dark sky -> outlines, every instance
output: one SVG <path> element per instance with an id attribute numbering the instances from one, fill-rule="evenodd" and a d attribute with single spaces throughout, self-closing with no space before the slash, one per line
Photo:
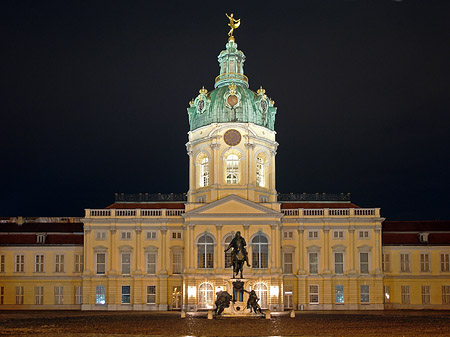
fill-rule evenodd
<path id="1" fill-rule="evenodd" d="M 182 7 L 171 2 L 137 1 L 75 2 L 67 1 L 9 1 L 0 5 L 1 52 L 0 57 L 0 159 L 0 216 L 83 216 L 83 208 L 102 208 L 113 202 L 114 192 L 182 193 L 188 190 L 188 157 L 185 150 L 188 129 L 187 108 L 189 100 L 197 95 L 202 85 L 211 91 L 219 69 L 216 57 L 226 44 L 228 30 L 225 12 L 232 12 L 243 21 L 235 34 L 238 46 L 246 55 L 245 72 L 254 91 L 262 84 L 278 108 L 275 127 L 280 145 L 277 156 L 277 191 L 287 193 L 350 192 L 355 203 L 363 207 L 381 207 L 382 215 L 391 220 L 450 219 L 450 102 L 450 1 L 377 1 L 297 1 L 296 7 L 277 6 L 279 2 L 270 2 L 270 7 L 257 3 L 235 2 L 236 7 L 186 2 Z"/>

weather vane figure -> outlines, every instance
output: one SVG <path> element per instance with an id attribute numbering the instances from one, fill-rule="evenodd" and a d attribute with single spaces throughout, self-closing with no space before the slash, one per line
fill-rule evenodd
<path id="1" fill-rule="evenodd" d="M 233 35 L 234 29 L 237 29 L 240 25 L 240 19 L 236 19 L 233 17 L 233 13 L 232 12 L 230 16 L 226 13 L 227 18 L 229 19 L 229 23 L 228 26 L 230 27 L 230 31 L 228 32 L 229 40 L 230 41 L 234 41 L 234 37 Z"/>

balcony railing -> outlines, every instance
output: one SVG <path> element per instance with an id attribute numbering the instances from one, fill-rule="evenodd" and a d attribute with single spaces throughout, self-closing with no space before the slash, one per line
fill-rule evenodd
<path id="1" fill-rule="evenodd" d="M 185 213 L 184 209 L 85 209 L 85 218 L 115 218 L 119 217 L 124 218 L 140 218 L 163 217 L 161 218 L 170 217 L 181 217 Z"/>
<path id="2" fill-rule="evenodd" d="M 328 194 L 330 193 L 278 193 L 278 201 L 283 201 L 287 202 L 290 201 L 350 201 L 351 197 L 350 193 Z"/>
<path id="3" fill-rule="evenodd" d="M 167 194 L 157 193 L 159 194 L 141 193 L 133 193 L 129 194 L 123 193 L 115 193 L 115 202 L 157 202 L 180 201 L 187 201 L 187 197 L 186 193 L 182 193 L 178 194 L 174 193 Z"/>
<path id="4" fill-rule="evenodd" d="M 380 217 L 380 208 L 360 208 L 338 209 L 326 209 L 328 208 L 320 209 L 306 209 L 300 208 L 298 209 L 283 209 L 282 212 L 286 217 L 362 217 L 360 216 L 369 217 Z"/>

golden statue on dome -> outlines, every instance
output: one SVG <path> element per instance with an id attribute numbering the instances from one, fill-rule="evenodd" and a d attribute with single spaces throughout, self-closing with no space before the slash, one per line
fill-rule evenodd
<path id="1" fill-rule="evenodd" d="M 231 13 L 230 17 L 226 12 L 226 15 L 230 22 L 229 22 L 228 26 L 230 27 L 230 31 L 228 33 L 229 38 L 228 41 L 233 42 L 235 41 L 233 34 L 234 29 L 237 29 L 240 25 L 240 19 L 236 19 L 233 17 L 233 13 Z"/>

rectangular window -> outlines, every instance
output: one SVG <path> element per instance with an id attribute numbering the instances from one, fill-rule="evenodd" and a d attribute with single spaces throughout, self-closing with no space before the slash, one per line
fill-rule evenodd
<path id="1" fill-rule="evenodd" d="M 369 238 L 369 231 L 365 231 L 366 230 L 362 231 L 359 231 L 358 233 L 359 239 L 365 239 Z"/>
<path id="2" fill-rule="evenodd" d="M 385 303 L 390 303 L 390 286 L 386 285 L 388 286 L 384 286 L 384 299 Z"/>
<path id="3" fill-rule="evenodd" d="M 129 286 L 122 286 L 122 304 L 130 304 L 131 302 L 131 287 Z"/>
<path id="4" fill-rule="evenodd" d="M 60 254 L 57 254 L 55 257 L 55 272 L 64 272 L 64 255 Z"/>
<path id="5" fill-rule="evenodd" d="M 340 304 L 344 303 L 344 285 L 335 285 L 335 302 L 336 304 Z"/>
<path id="6" fill-rule="evenodd" d="M 284 273 L 292 273 L 293 269 L 293 254 L 290 252 L 286 253 L 285 252 L 283 256 L 284 262 Z"/>
<path id="7" fill-rule="evenodd" d="M 82 303 L 82 287 L 80 286 L 75 286 L 75 304 L 81 305 Z"/>
<path id="8" fill-rule="evenodd" d="M 369 303 L 370 301 L 370 289 L 369 285 L 360 285 L 360 300 L 362 304 L 365 303 Z"/>
<path id="9" fill-rule="evenodd" d="M 38 273 L 43 273 L 44 271 L 44 255 L 35 255 L 35 272 Z"/>
<path id="10" fill-rule="evenodd" d="M 181 239 L 182 237 L 182 232 L 180 231 L 173 231 L 172 234 L 172 239 Z"/>
<path id="11" fill-rule="evenodd" d="M 75 254 L 74 259 L 75 257 L 75 272 L 79 273 L 83 272 L 84 266 L 84 258 L 83 254 Z"/>
<path id="12" fill-rule="evenodd" d="M 382 268 L 384 272 L 390 272 L 390 254 L 382 254 Z"/>
<path id="13" fill-rule="evenodd" d="M 96 288 L 96 304 L 104 305 L 106 303 L 105 298 L 106 300 L 105 293 L 105 286 L 103 285 L 97 285 Z"/>
<path id="14" fill-rule="evenodd" d="M 157 232 L 155 231 L 148 231 L 146 234 L 146 239 L 149 240 L 155 240 L 157 237 Z"/>
<path id="15" fill-rule="evenodd" d="M 147 253 L 147 274 L 156 274 L 156 263 L 157 259 L 156 257 L 156 253 L 152 252 L 153 253 Z"/>
<path id="16" fill-rule="evenodd" d="M 95 235 L 96 240 L 106 240 L 106 232 L 104 231 L 97 231 Z"/>
<path id="17" fill-rule="evenodd" d="M 24 303 L 24 287 L 22 286 L 16 286 L 15 289 L 15 304 L 19 304 L 20 305 Z"/>
<path id="18" fill-rule="evenodd" d="M 287 230 L 283 232 L 283 238 L 286 239 L 292 239 L 293 237 L 293 231 L 287 231 Z"/>
<path id="19" fill-rule="evenodd" d="M 63 303 L 63 287 L 61 286 L 55 286 L 54 289 L 55 300 L 55 304 L 60 305 L 64 304 Z"/>
<path id="20" fill-rule="evenodd" d="M 25 255 L 20 254 L 22 255 L 16 255 L 15 258 L 15 272 L 25 272 L 24 264 L 25 262 Z"/>
<path id="21" fill-rule="evenodd" d="M 147 304 L 155 304 L 156 302 L 156 286 L 147 286 Z"/>
<path id="22" fill-rule="evenodd" d="M 333 231 L 333 239 L 343 239 L 344 237 L 344 231 L 340 230 L 339 231 L 335 230 L 337 231 Z"/>
<path id="23" fill-rule="evenodd" d="M 319 231 L 309 231 L 308 234 L 308 239 L 318 239 L 319 237 Z"/>
<path id="24" fill-rule="evenodd" d="M 121 240 L 131 240 L 131 231 L 124 231 L 122 232 L 121 233 Z"/>
<path id="25" fill-rule="evenodd" d="M 317 274 L 318 272 L 318 253 L 309 253 L 309 270 L 310 274 Z"/>
<path id="26" fill-rule="evenodd" d="M 361 252 L 360 255 L 360 273 L 363 274 L 368 274 L 369 272 L 369 253 L 365 252 Z"/>
<path id="27" fill-rule="evenodd" d="M 0 273 L 4 273 L 5 271 L 5 265 L 6 257 L 3 253 L 1 256 L 0 254 Z"/>
<path id="28" fill-rule="evenodd" d="M 431 297 L 430 290 L 430 286 L 426 285 L 427 286 L 422 286 L 422 304 L 430 304 Z"/>
<path id="29" fill-rule="evenodd" d="M 97 261 L 96 264 L 97 274 L 105 274 L 106 266 L 106 254 L 104 253 L 97 253 L 96 256 Z"/>
<path id="30" fill-rule="evenodd" d="M 430 263 L 429 254 L 420 254 L 420 259 L 421 263 L 420 268 L 421 266 L 421 272 L 429 272 L 430 270 Z"/>
<path id="31" fill-rule="evenodd" d="M 441 254 L 441 271 L 444 272 L 449 272 L 450 270 L 450 254 Z"/>
<path id="32" fill-rule="evenodd" d="M 182 270 L 182 254 L 177 252 L 174 252 L 172 255 L 172 264 L 173 274 L 181 274 Z"/>
<path id="33" fill-rule="evenodd" d="M 335 274 L 343 274 L 343 253 L 341 252 L 337 252 L 334 254 L 335 260 Z"/>
<path id="34" fill-rule="evenodd" d="M 319 302 L 319 286 L 317 285 L 310 285 L 309 288 L 309 296 L 310 304 L 318 304 Z"/>
<path id="35" fill-rule="evenodd" d="M 122 274 L 125 275 L 129 275 L 131 270 L 131 254 L 129 253 L 123 253 L 121 254 Z"/>
<path id="36" fill-rule="evenodd" d="M 3 305 L 4 303 L 4 288 L 2 285 L 0 288 L 0 305 Z"/>
<path id="37" fill-rule="evenodd" d="M 38 305 L 43 305 L 44 289 L 44 287 L 42 286 L 36 286 L 35 289 L 35 304 Z"/>
<path id="38" fill-rule="evenodd" d="M 410 272 L 410 263 L 409 254 L 400 254 L 400 271 L 403 272 Z"/>
<path id="39" fill-rule="evenodd" d="M 404 285 L 402 285 L 401 288 L 401 300 L 402 304 L 410 304 L 410 286 Z"/>
<path id="40" fill-rule="evenodd" d="M 443 285 L 442 288 L 442 304 L 450 304 L 450 285 Z"/>

